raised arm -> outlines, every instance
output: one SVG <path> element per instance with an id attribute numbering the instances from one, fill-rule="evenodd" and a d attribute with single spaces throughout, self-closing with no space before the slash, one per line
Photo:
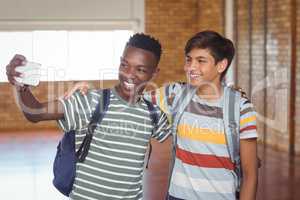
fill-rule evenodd
<path id="1" fill-rule="evenodd" d="M 9 83 L 15 86 L 17 97 L 17 102 L 27 120 L 35 123 L 40 121 L 51 120 L 58 120 L 64 117 L 62 105 L 58 100 L 47 102 L 41 102 L 36 98 L 34 96 L 28 86 L 21 85 L 16 81 L 14 77 L 20 77 L 21 75 L 19 72 L 15 71 L 16 67 L 26 64 L 26 58 L 21 55 L 15 55 L 8 65 L 6 67 L 6 72 Z"/>

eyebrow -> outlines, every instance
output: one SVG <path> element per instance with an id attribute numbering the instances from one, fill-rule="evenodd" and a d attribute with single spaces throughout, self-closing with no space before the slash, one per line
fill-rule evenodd
<path id="1" fill-rule="evenodd" d="M 120 58 L 121 62 L 124 62 L 128 64 L 129 63 L 125 58 L 121 57 Z M 137 67 L 149 68 L 149 66 L 145 65 L 137 65 Z"/>
<path id="2" fill-rule="evenodd" d="M 200 56 L 196 57 L 196 59 L 206 59 L 208 58 L 203 56 Z M 193 58 L 191 56 L 187 55 L 186 56 L 186 57 L 191 58 Z"/>
<path id="3" fill-rule="evenodd" d="M 128 62 L 125 58 L 121 57 L 120 56 L 120 60 L 123 62 L 129 63 Z"/>

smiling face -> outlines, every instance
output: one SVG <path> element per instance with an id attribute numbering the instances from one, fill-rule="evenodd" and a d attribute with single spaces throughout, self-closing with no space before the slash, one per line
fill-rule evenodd
<path id="1" fill-rule="evenodd" d="M 149 82 L 156 74 L 158 70 L 157 66 L 158 62 L 156 57 L 152 52 L 139 48 L 134 47 L 129 45 L 125 49 L 121 58 L 119 70 L 119 83 L 116 88 L 117 91 L 121 97 L 128 101 L 136 96 L 141 94 L 146 86 L 147 82 Z"/>
<path id="2" fill-rule="evenodd" d="M 186 73 L 187 79 L 190 84 L 194 86 L 204 86 L 210 84 L 214 84 L 216 85 L 221 84 L 221 79 L 220 79 L 222 72 L 226 69 L 227 65 L 227 59 L 224 59 L 216 63 L 215 59 L 213 57 L 208 49 L 194 48 L 191 51 L 186 54 L 186 58 L 185 62 L 184 69 Z"/>

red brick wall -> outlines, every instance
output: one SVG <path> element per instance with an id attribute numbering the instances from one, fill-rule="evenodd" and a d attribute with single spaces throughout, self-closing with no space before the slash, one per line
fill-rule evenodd
<path id="1" fill-rule="evenodd" d="M 250 1 L 238 0 L 236 3 L 237 12 L 236 13 L 236 46 L 237 54 L 236 52 L 237 74 L 237 85 L 242 88 L 246 91 L 247 95 L 251 100 L 254 105 L 257 112 L 260 116 L 264 117 L 264 90 L 257 91 L 256 83 L 264 80 L 264 18 L 263 1 L 257 0 L 253 0 L 253 4 L 250 4 Z M 258 120 L 258 127 L 259 139 L 263 141 L 264 135 L 264 124 L 263 120 Z"/>
<path id="2" fill-rule="evenodd" d="M 289 100 L 289 73 L 291 61 L 291 13 L 291 0 L 267 0 L 263 1 L 255 0 L 249 1 L 237 0 L 237 64 L 238 68 L 237 73 L 238 84 L 244 88 L 251 94 L 252 100 L 255 105 L 259 115 L 259 120 L 258 129 L 262 140 L 265 133 L 265 142 L 280 149 L 288 150 L 289 144 L 288 118 Z M 266 99 L 264 96 L 264 90 L 260 90 L 260 92 L 256 92 L 260 85 L 264 80 L 268 80 L 268 86 L 266 87 Z M 264 134 L 264 121 L 265 119 L 266 131 Z M 264 3 L 266 3 L 266 12 L 264 12 Z M 264 15 L 266 15 L 266 24 L 264 24 Z M 266 106 L 266 112 L 264 115 L 264 106 Z M 264 44 L 267 45 L 265 49 Z"/>
<path id="3" fill-rule="evenodd" d="M 288 149 L 289 145 L 288 117 L 289 101 L 288 95 L 289 89 L 289 83 L 288 74 L 291 62 L 291 19 L 290 21 L 291 7 L 290 0 L 268 0 L 267 15 L 267 53 L 267 75 L 273 83 L 271 85 L 267 90 L 267 118 L 272 120 L 274 124 L 269 125 L 266 131 L 267 137 L 267 143 L 282 149 Z"/>
<path id="4" fill-rule="evenodd" d="M 198 1 L 194 0 L 180 0 L 176 1 L 168 0 L 160 1 L 162 0 L 146 0 L 145 3 L 146 10 L 145 11 L 145 26 L 146 32 L 156 37 L 160 40 L 163 47 L 163 55 L 161 60 L 160 65 L 161 70 L 156 80 L 157 83 L 162 84 L 162 83 L 174 80 L 184 80 L 185 76 L 183 72 L 184 54 L 184 46 L 188 38 L 197 31 L 198 21 Z"/>
<path id="5" fill-rule="evenodd" d="M 223 24 L 223 0 L 216 0 L 212 4 L 210 0 L 180 0 L 176 1 L 170 0 L 166 0 L 162 1 L 158 0 L 145 0 L 146 11 L 145 9 L 146 32 L 160 39 L 164 50 L 160 66 L 161 70 L 156 80 L 157 84 L 161 84 L 169 81 L 180 80 L 185 80 L 185 76 L 183 72 L 184 56 L 184 47 L 187 40 L 194 34 L 202 30 L 210 29 L 222 32 L 224 31 Z"/>
<path id="6" fill-rule="evenodd" d="M 259 120 L 258 127 L 261 141 L 265 137 L 266 143 L 281 149 L 287 150 L 289 145 L 288 122 L 288 91 L 289 87 L 288 76 L 290 68 L 291 56 L 291 0 L 236 0 L 236 33 L 237 63 L 237 75 L 238 85 L 244 88 L 255 105 L 259 115 Z M 183 49 L 187 39 L 197 32 L 202 30 L 209 29 L 224 33 L 224 0 L 201 0 L 180 0 L 176 1 L 170 0 L 145 0 L 145 22 L 146 32 L 160 39 L 163 46 L 163 55 L 160 65 L 161 71 L 155 81 L 159 84 L 175 80 L 185 80 L 185 76 L 183 72 L 184 54 Z M 46 122 L 40 123 L 32 125 L 25 120 L 15 104 L 13 94 L 11 88 L 8 84 L 0 84 L 0 104 L 1 114 L 0 131 L 10 129 L 55 128 L 57 124 Z M 297 17 L 297 78 L 296 113 L 295 119 L 296 125 L 296 151 L 300 153 L 300 55 L 300 13 L 298 10 Z M 58 89 L 61 83 L 53 83 L 49 85 L 44 82 L 35 92 L 40 97 L 47 97 L 49 87 L 54 87 L 52 98 L 61 95 L 63 89 Z M 264 77 L 268 77 L 270 85 L 265 90 L 261 89 L 257 91 L 260 82 L 265 81 Z M 263 119 L 268 119 L 266 130 L 265 135 Z M 265 1 L 267 6 L 267 12 L 264 12 L 264 5 Z M 299 8 L 300 0 L 296 0 Z M 264 15 L 266 15 L 266 23 L 264 23 Z M 266 90 L 267 97 L 263 97 Z M 113 85 L 110 81 L 107 85 Z M 64 87 L 67 88 L 66 82 Z"/>
<path id="7" fill-rule="evenodd" d="M 0 133 L 9 130 L 29 130 L 50 129 L 57 129 L 57 125 L 56 122 L 40 122 L 36 124 L 31 123 L 26 120 L 15 102 L 16 98 L 14 88 L 7 83 L 1 83 L 0 86 L 1 95 L 0 98 L 0 108 L 1 112 L 0 113 L 1 117 L 0 128 Z M 73 82 L 52 82 L 50 83 L 46 82 L 42 82 L 38 87 L 32 90 L 38 99 L 42 101 L 50 101 L 58 98 L 63 95 L 65 91 L 73 85 Z M 103 85 L 106 87 L 112 86 L 116 81 L 105 81 Z M 97 81 L 92 83 L 95 87 L 100 86 L 100 82 Z"/>
<path id="8" fill-rule="evenodd" d="M 236 21 L 236 31 L 237 29 L 236 35 L 237 39 L 236 44 L 236 49 L 237 55 L 236 53 L 237 68 L 236 66 L 237 72 L 237 84 L 244 89 L 247 94 L 250 94 L 249 80 L 250 76 L 249 77 L 250 71 L 250 60 L 249 62 L 250 57 L 249 50 L 250 52 L 249 30 L 249 8 L 248 1 L 241 0 L 237 0 L 236 3 L 237 12 Z"/>
<path id="9" fill-rule="evenodd" d="M 198 26 L 199 30 L 205 30 L 207 29 L 216 31 L 222 34 L 224 33 L 224 0 L 214 0 L 212 4 L 212 0 L 199 0 L 198 3 L 198 11 L 199 9 L 198 16 Z"/>
<path id="10" fill-rule="evenodd" d="M 251 100 L 255 106 L 258 115 L 259 120 L 257 121 L 259 137 L 262 142 L 264 139 L 264 124 L 263 120 L 259 116 L 265 116 L 264 110 L 265 108 L 264 100 L 265 98 L 265 90 L 259 87 L 264 84 L 265 76 L 265 47 L 265 40 L 264 35 L 265 37 L 264 8 L 264 1 L 258 0 L 253 0 L 252 8 L 250 14 L 252 20 L 250 36 L 251 44 L 250 52 L 249 58 L 251 58 L 251 75 L 249 78 L 251 83 L 249 86 L 249 90 L 251 87 Z"/>
<path id="11" fill-rule="evenodd" d="M 188 38 L 189 38 L 198 31 L 206 29 L 212 29 L 223 32 L 223 0 L 217 0 L 212 4 L 210 0 L 180 0 L 176 1 L 170 0 L 145 0 L 145 22 L 146 32 L 160 39 L 163 46 L 163 55 L 160 65 L 161 71 L 155 81 L 159 84 L 175 80 L 185 80 L 185 76 L 183 72 L 184 54 L 184 46 Z M 11 88 L 8 84 L 2 83 L 0 87 L 1 94 L 0 99 L 1 120 L 0 125 L 0 132 L 5 130 L 51 128 L 55 128 L 57 127 L 55 122 L 41 122 L 37 124 L 32 124 L 26 121 L 21 113 L 16 106 Z M 62 94 L 64 89 L 58 89 L 59 85 L 63 85 L 67 90 L 68 84 L 64 82 L 55 83 L 43 83 L 36 89 L 33 90 L 41 100 L 47 100 L 48 92 L 52 96 L 49 98 L 54 98 Z M 47 89 L 54 88 L 52 92 Z M 112 85 L 112 83 L 108 81 L 108 85 Z"/>

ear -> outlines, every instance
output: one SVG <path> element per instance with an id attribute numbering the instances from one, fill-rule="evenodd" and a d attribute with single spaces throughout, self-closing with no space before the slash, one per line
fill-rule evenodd
<path id="1" fill-rule="evenodd" d="M 157 67 L 152 74 L 152 79 L 154 79 L 157 75 L 159 73 L 160 69 L 161 68 Z"/>
<path id="2" fill-rule="evenodd" d="M 228 60 L 226 58 L 222 60 L 217 63 L 217 70 L 219 74 L 220 72 L 220 74 L 226 70 L 228 64 Z"/>

